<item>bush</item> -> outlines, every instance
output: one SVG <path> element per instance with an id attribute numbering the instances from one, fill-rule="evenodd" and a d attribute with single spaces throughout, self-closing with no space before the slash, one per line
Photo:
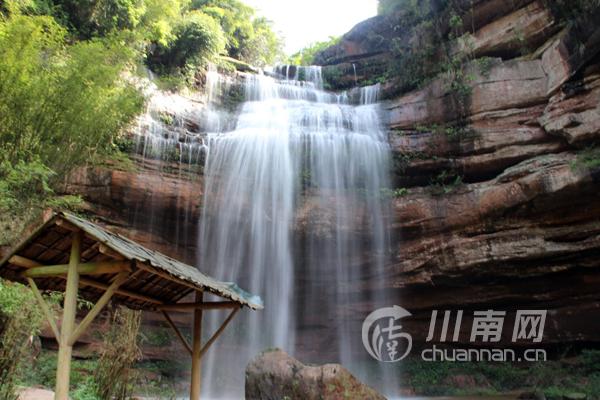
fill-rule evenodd
<path id="1" fill-rule="evenodd" d="M 195 11 L 188 14 L 174 30 L 175 39 L 167 45 L 158 44 L 155 50 L 149 58 L 150 67 L 160 73 L 169 74 L 176 74 L 184 72 L 187 68 L 192 70 L 203 65 L 225 50 L 225 39 L 221 28 L 216 20 L 210 16 L 199 11 Z"/>
<path id="2" fill-rule="evenodd" d="M 98 368 L 94 377 L 97 397 L 104 400 L 124 400 L 129 398 L 133 389 L 134 378 L 133 365 L 142 357 L 137 341 L 141 319 L 141 312 L 119 307 L 114 314 L 111 326 L 104 339 L 104 349 L 98 364 Z"/>
<path id="3" fill-rule="evenodd" d="M 288 63 L 292 65 L 310 65 L 314 64 L 316 55 L 322 51 L 326 49 L 339 43 L 341 39 L 341 37 L 330 36 L 329 40 L 318 42 L 313 43 L 302 49 L 298 52 L 289 57 Z"/>
<path id="4" fill-rule="evenodd" d="M 261 67 L 271 64 L 283 56 L 283 44 L 281 40 L 274 32 L 270 21 L 261 17 L 256 17 L 255 10 L 238 0 L 192 0 L 191 9 L 200 11 L 209 15 L 219 22 L 225 36 L 227 54 L 231 57 Z"/>
<path id="5" fill-rule="evenodd" d="M 49 185 L 49 179 L 55 173 L 37 159 L 27 163 L 20 159 L 15 165 L 11 165 L 8 161 L 4 161 L 0 166 L 0 211 L 13 211 L 22 210 L 29 207 L 34 204 L 38 203 L 41 199 L 53 192 Z"/>
<path id="6" fill-rule="evenodd" d="M 15 392 L 16 385 L 21 366 L 27 357 L 27 351 L 30 337 L 37 334 L 41 326 L 42 320 L 42 315 L 39 311 L 35 298 L 29 289 L 19 284 L 5 282 L 0 280 L 0 400 L 17 400 Z"/>
<path id="7" fill-rule="evenodd" d="M 143 98 L 137 89 L 123 80 L 123 72 L 130 64 L 134 54 L 115 38 L 110 40 L 95 40 L 67 46 L 64 30 L 48 17 L 13 16 L 0 24 L 0 86 L 0 161 L 16 164 L 20 161 L 27 163 L 39 161 L 56 173 L 59 178 L 76 166 L 94 159 L 99 154 L 108 154 L 112 149 L 112 138 L 133 120 L 134 116 L 142 110 Z"/>
<path id="8" fill-rule="evenodd" d="M 80 201 L 72 197 L 46 201 L 54 195 L 52 188 L 76 167 L 114 153 L 113 139 L 119 135 L 142 109 L 144 100 L 139 91 L 124 78 L 124 72 L 130 68 L 136 53 L 124 45 L 119 37 L 69 44 L 65 29 L 49 16 L 30 16 L 14 13 L 7 17 L 0 18 L 0 130 L 0 211 L 11 211 L 10 220 L 18 220 L 36 213 L 38 209 L 46 205 L 72 209 Z"/>

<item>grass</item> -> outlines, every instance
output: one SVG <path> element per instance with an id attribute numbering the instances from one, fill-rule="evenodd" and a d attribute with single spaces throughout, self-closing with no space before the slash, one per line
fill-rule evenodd
<path id="1" fill-rule="evenodd" d="M 180 373 L 189 369 L 184 363 L 180 363 L 165 361 L 147 361 L 136 364 L 136 372 L 135 393 L 148 397 L 155 397 L 163 399 L 176 399 L 175 383 Z M 53 391 L 55 385 L 57 353 L 53 351 L 43 350 L 33 363 L 24 363 L 18 385 L 26 387 L 43 387 Z M 71 384 L 72 391 L 71 395 L 73 400 L 99 400 L 96 394 L 94 375 L 98 368 L 98 359 L 83 360 L 73 359 L 72 363 Z"/>
<path id="2" fill-rule="evenodd" d="M 515 391 L 522 391 L 543 393 L 548 400 L 559 400 L 580 394 L 584 394 L 591 400 L 600 399 L 600 350 L 585 350 L 578 357 L 566 360 L 542 362 L 531 365 L 504 363 L 457 363 L 443 362 L 431 363 L 418 360 L 407 360 L 397 367 L 401 369 L 402 381 L 412 388 L 417 396 L 454 396 L 495 395 Z M 459 388 L 455 381 L 456 377 L 460 377 L 469 384 Z"/>

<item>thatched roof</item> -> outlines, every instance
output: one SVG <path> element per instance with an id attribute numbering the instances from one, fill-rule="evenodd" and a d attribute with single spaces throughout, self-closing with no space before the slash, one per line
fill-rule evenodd
<path id="1" fill-rule="evenodd" d="M 13 261 L 20 257 L 40 265 L 68 264 L 73 230 L 81 229 L 84 233 L 81 249 L 81 263 L 122 260 L 131 262 L 132 273 L 130 277 L 115 294 L 115 300 L 133 309 L 154 309 L 161 305 L 176 303 L 194 291 L 200 290 L 254 309 L 263 309 L 262 300 L 244 291 L 234 283 L 222 282 L 203 274 L 196 268 L 144 247 L 125 237 L 108 231 L 89 221 L 67 213 L 56 213 L 12 250 L 0 263 L 0 277 L 14 281 L 26 282 L 21 275 L 27 268 Z M 92 278 L 81 276 L 79 295 L 88 301 L 96 301 L 104 291 L 104 287 L 110 284 L 116 274 L 104 274 Z M 66 281 L 61 277 L 36 278 L 37 287 L 41 290 L 64 291 Z"/>

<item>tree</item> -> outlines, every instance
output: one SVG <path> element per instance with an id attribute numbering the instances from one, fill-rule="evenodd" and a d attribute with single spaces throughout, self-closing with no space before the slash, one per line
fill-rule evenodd
<path id="1" fill-rule="evenodd" d="M 158 44 L 157 47 L 150 57 L 149 62 L 151 67 L 156 70 L 163 73 L 174 73 L 181 72 L 186 68 L 193 68 L 201 65 L 216 55 L 224 51 L 225 47 L 225 39 L 219 23 L 212 17 L 199 11 L 192 11 L 186 15 L 182 21 L 174 28 L 174 39 L 167 45 Z"/>
<path id="2" fill-rule="evenodd" d="M 337 44 L 342 39 L 339 37 L 330 36 L 329 40 L 318 42 L 312 43 L 298 52 L 289 57 L 288 63 L 294 65 L 310 65 L 314 63 L 314 59 L 316 54 L 328 48 Z"/>
<path id="3" fill-rule="evenodd" d="M 241 59 L 253 65 L 261 67 L 272 65 L 283 58 L 283 42 L 272 29 L 271 22 L 264 17 L 260 17 L 253 20 L 253 35 L 245 41 L 240 53 Z"/>
<path id="4" fill-rule="evenodd" d="M 45 188 L 45 182 L 50 176 L 60 179 L 73 168 L 94 159 L 97 155 L 111 153 L 113 139 L 125 128 L 142 109 L 143 99 L 138 90 L 124 78 L 124 73 L 133 61 L 135 53 L 124 46 L 118 37 L 68 44 L 65 30 L 50 17 L 14 15 L 0 22 L 0 132 L 0 188 L 19 187 L 8 179 L 17 175 L 11 173 L 13 168 L 22 168 L 21 175 L 26 176 L 23 171 L 30 167 L 32 180 L 31 187 Z"/>
<path id="5" fill-rule="evenodd" d="M 232 57 L 257 66 L 264 66 L 272 63 L 283 55 L 282 42 L 272 28 L 272 24 L 265 18 L 257 17 L 254 9 L 237 0 L 192 0 L 191 9 L 199 10 L 211 16 L 218 21 L 225 35 L 227 54 Z"/>

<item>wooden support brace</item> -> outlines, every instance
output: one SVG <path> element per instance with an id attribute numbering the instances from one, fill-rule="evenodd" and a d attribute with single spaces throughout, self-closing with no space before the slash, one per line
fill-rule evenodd
<path id="1" fill-rule="evenodd" d="M 97 262 L 81 264 L 78 265 L 77 270 L 80 275 L 91 275 L 114 274 L 124 271 L 130 271 L 130 263 L 127 261 L 115 261 L 111 262 Z M 31 268 L 24 272 L 22 275 L 27 278 L 54 277 L 66 275 L 68 271 L 69 265 L 56 265 L 52 266 L 40 266 Z"/>
<path id="2" fill-rule="evenodd" d="M 178 328 L 173 321 L 169 315 L 166 311 L 162 311 L 162 313 L 164 317 L 170 326 L 172 328 L 183 345 L 186 348 L 190 355 L 192 355 L 192 348 L 191 346 Z"/>
<path id="3" fill-rule="evenodd" d="M 236 314 L 241 308 L 241 306 L 233 310 L 232 311 L 227 318 L 222 324 L 219 329 L 215 332 L 202 348 L 199 357 L 201 358 L 207 352 L 210 347 L 217 339 L 223 332 L 227 326 L 229 324 Z"/>
<path id="4" fill-rule="evenodd" d="M 36 299 L 52 330 L 56 340 L 60 345 L 60 333 L 56 321 L 55 317 L 50 310 L 47 304 L 34 281 L 29 277 L 27 280 Z"/>
<path id="5" fill-rule="evenodd" d="M 79 232 L 81 231 L 80 228 L 65 220 L 61 218 L 58 218 L 56 221 L 56 225 L 57 225 L 72 232 Z"/>
<path id="6" fill-rule="evenodd" d="M 21 256 L 15 255 L 9 259 L 9 263 L 20 267 L 27 268 L 32 268 L 42 266 L 42 264 L 38 262 Z"/>
<path id="7" fill-rule="evenodd" d="M 224 301 L 222 302 L 215 302 L 185 303 L 167 304 L 157 307 L 158 310 L 163 311 L 169 311 L 190 312 L 198 309 L 205 310 L 214 310 L 231 309 L 239 307 L 240 305 L 239 303 L 231 301 Z"/>
<path id="8" fill-rule="evenodd" d="M 102 243 L 100 244 L 99 245 L 99 252 L 112 258 L 119 260 L 124 260 L 125 258 L 119 253 L 115 251 L 111 248 Z"/>
<path id="9" fill-rule="evenodd" d="M 71 347 L 85 331 L 91 323 L 106 305 L 120 285 L 122 285 L 129 277 L 129 273 L 126 271 L 121 271 L 113 283 L 108 287 L 106 291 L 77 327 L 74 332 L 70 335 L 68 343 Z"/>

